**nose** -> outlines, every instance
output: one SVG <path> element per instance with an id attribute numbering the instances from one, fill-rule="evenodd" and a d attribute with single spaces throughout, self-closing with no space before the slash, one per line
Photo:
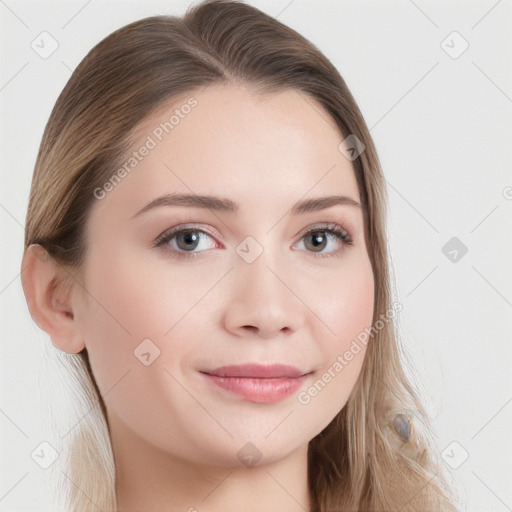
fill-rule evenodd
<path id="1" fill-rule="evenodd" d="M 254 262 L 248 263 L 240 259 L 236 263 L 231 276 L 229 295 L 225 309 L 224 318 L 224 325 L 227 330 L 238 336 L 254 336 L 266 339 L 277 337 L 282 333 L 289 335 L 300 330 L 306 317 L 306 308 L 294 290 L 297 276 L 293 277 L 289 266 L 270 261 L 265 250 Z"/>

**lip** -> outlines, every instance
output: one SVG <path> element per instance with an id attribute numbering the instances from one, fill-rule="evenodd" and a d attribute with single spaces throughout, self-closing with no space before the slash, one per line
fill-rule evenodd
<path id="1" fill-rule="evenodd" d="M 219 367 L 213 370 L 199 372 L 211 383 L 229 393 L 234 394 L 248 401 L 258 403 L 275 403 L 283 400 L 298 390 L 310 372 L 305 373 L 293 366 L 282 364 L 263 365 L 259 364 L 244 364 Z"/>
<path id="2" fill-rule="evenodd" d="M 308 372 L 303 372 L 294 366 L 283 364 L 270 364 L 248 363 L 250 364 L 224 366 L 204 372 L 219 377 L 234 377 L 257 378 L 296 378 L 306 374 Z"/>

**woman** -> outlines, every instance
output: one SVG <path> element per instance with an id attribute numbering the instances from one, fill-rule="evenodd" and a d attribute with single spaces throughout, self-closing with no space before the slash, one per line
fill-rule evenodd
<path id="1" fill-rule="evenodd" d="M 378 511 L 454 510 L 429 434 L 427 417 L 401 366 L 393 319 L 401 306 L 391 301 L 385 233 L 385 186 L 376 151 L 361 113 L 341 76 L 328 60 L 302 36 L 253 7 L 234 1 L 214 0 L 195 5 L 183 18 L 157 16 L 134 22 L 103 39 L 79 64 L 57 101 L 45 131 L 36 164 L 27 214 L 22 283 L 31 315 L 58 348 L 67 353 L 92 409 L 71 431 L 68 471 L 63 478 L 71 511 L 191 510 Z"/>

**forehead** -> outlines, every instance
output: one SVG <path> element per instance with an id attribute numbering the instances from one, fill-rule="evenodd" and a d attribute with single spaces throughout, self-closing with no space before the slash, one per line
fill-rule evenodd
<path id="1" fill-rule="evenodd" d="M 138 124 L 133 133 L 131 146 L 124 163 L 129 171 L 123 179 L 107 197 L 109 203 L 118 202 L 139 206 L 161 194 L 178 192 L 215 195 L 231 198 L 242 205 L 260 207 L 269 212 L 272 205 L 292 204 L 302 197 L 332 194 L 344 194 L 358 201 L 359 195 L 352 164 L 338 148 L 343 138 L 333 120 L 317 101 L 301 92 L 289 89 L 267 94 L 260 94 L 238 85 L 215 84 L 206 88 L 185 94 L 168 102 Z"/>

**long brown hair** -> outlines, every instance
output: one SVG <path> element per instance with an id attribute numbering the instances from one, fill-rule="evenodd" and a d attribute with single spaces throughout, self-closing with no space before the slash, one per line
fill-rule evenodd
<path id="1" fill-rule="evenodd" d="M 363 117 L 343 78 L 329 60 L 311 43 L 295 31 L 253 7 L 233 0 L 208 0 L 191 7 L 183 17 L 157 16 L 139 20 L 117 30 L 96 45 L 77 67 L 57 100 L 45 129 L 35 167 L 26 221 L 25 248 L 34 243 L 43 245 L 59 266 L 78 273 L 87 253 L 83 230 L 98 187 L 102 187 L 124 160 L 134 132 L 139 123 L 170 100 L 215 83 L 239 83 L 263 94 L 292 88 L 306 99 L 318 101 L 335 123 L 344 138 L 352 135 L 364 143 L 365 149 L 353 162 L 361 200 L 365 207 L 365 236 L 375 281 L 374 322 L 382 321 L 369 340 L 361 374 L 347 403 L 330 424 L 309 443 L 308 460 L 309 485 L 313 511 L 454 510 L 433 442 L 427 415 L 403 369 L 395 321 L 382 322 L 392 308 L 386 232 L 386 188 L 376 150 Z M 74 428 L 66 475 L 67 497 L 72 511 L 115 511 L 115 476 L 106 411 L 84 348 L 79 354 L 67 354 L 68 365 L 84 392 L 92 411 Z"/>

